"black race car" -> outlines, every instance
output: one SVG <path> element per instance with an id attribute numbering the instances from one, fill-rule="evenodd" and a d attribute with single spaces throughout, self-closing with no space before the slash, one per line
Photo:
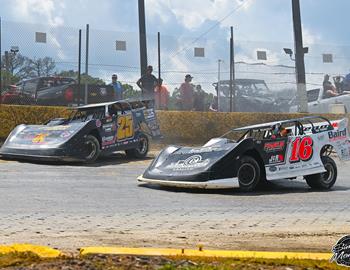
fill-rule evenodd
<path id="1" fill-rule="evenodd" d="M 131 101 L 125 100 L 106 103 L 86 105 L 73 110 L 71 116 L 67 119 L 60 118 L 51 120 L 43 125 L 19 125 L 12 131 L 3 145 L 0 149 L 0 155 L 6 158 L 56 160 L 69 161 L 81 161 L 89 163 L 93 162 L 102 154 L 106 155 L 118 151 L 125 151 L 128 157 L 142 158 L 146 156 L 149 148 L 149 141 L 147 135 L 154 137 L 160 137 L 159 127 L 154 109 L 149 101 Z M 145 126 L 149 133 L 146 133 Z"/>
<path id="2" fill-rule="evenodd" d="M 233 140 L 227 137 L 229 133 L 220 138 L 212 139 L 202 147 L 195 148 L 189 147 L 170 146 L 164 149 L 137 180 L 142 183 L 157 184 L 167 186 L 183 187 L 214 188 L 233 187 L 237 181 L 242 191 L 251 191 L 267 180 L 293 179 L 302 175 L 310 187 L 321 189 L 330 189 L 335 183 L 337 176 L 337 168 L 334 160 L 329 156 L 333 149 L 342 160 L 350 160 L 350 145 L 347 119 L 331 121 L 321 117 L 305 117 L 305 118 L 282 121 L 238 128 L 231 131 L 240 136 L 238 140 Z"/>

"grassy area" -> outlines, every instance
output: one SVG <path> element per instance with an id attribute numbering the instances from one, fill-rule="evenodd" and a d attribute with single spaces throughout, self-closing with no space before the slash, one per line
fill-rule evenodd
<path id="1" fill-rule="evenodd" d="M 42 261 L 39 256 L 33 253 L 29 252 L 15 252 L 11 253 L 5 254 L 0 254 L 0 268 L 3 268 L 11 266 L 21 266 L 30 264 L 35 263 L 39 263 Z"/>
<path id="2" fill-rule="evenodd" d="M 68 269 L 76 270 L 81 269 L 98 270 L 111 269 L 109 270 L 120 269 L 154 269 L 171 270 L 175 269 L 192 270 L 236 269 L 241 270 L 271 269 L 284 270 L 301 270 L 324 269 L 328 270 L 345 269 L 327 261 L 297 260 L 289 260 L 285 259 L 281 260 L 261 259 L 226 259 L 173 257 L 169 258 L 163 257 L 129 256 L 105 255 L 92 255 L 77 257 L 64 257 L 56 259 L 44 260 L 32 253 L 11 253 L 4 255 L 0 255 L 0 268 L 6 268 L 14 270 L 37 269 L 43 270 Z"/>

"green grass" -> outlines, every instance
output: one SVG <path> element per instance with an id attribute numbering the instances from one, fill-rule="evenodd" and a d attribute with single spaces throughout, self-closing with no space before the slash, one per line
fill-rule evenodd
<path id="1" fill-rule="evenodd" d="M 40 257 L 33 253 L 29 252 L 14 252 L 12 253 L 4 254 L 0 254 L 0 268 L 8 267 L 13 266 L 22 266 L 34 263 L 37 263 L 41 261 Z"/>
<path id="2" fill-rule="evenodd" d="M 61 269 L 64 265 L 68 269 L 94 269 L 98 270 L 113 269 L 151 269 L 174 270 L 227 270 L 231 269 L 240 270 L 257 270 L 266 269 L 286 270 L 290 269 L 297 270 L 317 270 L 322 269 L 329 270 L 344 269 L 344 268 L 328 261 L 299 260 L 281 259 L 235 259 L 213 258 L 174 257 L 155 257 L 104 255 L 92 255 L 73 257 L 62 257 L 55 259 L 42 259 L 36 255 L 30 252 L 15 252 L 7 254 L 0 254 L 0 268 L 13 267 L 10 269 L 21 269 L 26 266 L 35 266 L 35 269 Z"/>

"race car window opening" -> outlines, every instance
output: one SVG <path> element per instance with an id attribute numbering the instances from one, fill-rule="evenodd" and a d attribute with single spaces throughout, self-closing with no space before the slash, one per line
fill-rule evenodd
<path id="1" fill-rule="evenodd" d="M 82 122 L 84 122 L 96 119 L 100 119 L 104 118 L 104 110 L 102 109 L 98 109 L 100 110 L 84 110 L 86 111 L 79 110 L 74 113 L 70 120 L 71 121 L 75 121 L 79 120 Z"/>

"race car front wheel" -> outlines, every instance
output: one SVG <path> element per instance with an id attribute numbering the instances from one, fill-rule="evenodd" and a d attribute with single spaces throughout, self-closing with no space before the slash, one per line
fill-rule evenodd
<path id="1" fill-rule="evenodd" d="M 321 158 L 324 166 L 326 170 L 326 172 L 312 175 L 309 175 L 304 177 L 307 183 L 311 188 L 315 189 L 326 190 L 332 188 L 336 181 L 337 177 L 337 169 L 336 164 L 333 159 L 328 156 L 322 156 Z"/>
<path id="2" fill-rule="evenodd" d="M 247 192 L 253 191 L 258 185 L 260 180 L 261 172 L 260 167 L 257 161 L 253 158 L 249 156 L 243 156 L 241 160 L 237 175 L 238 177 L 239 185 L 241 190 Z"/>
<path id="3" fill-rule="evenodd" d="M 100 144 L 98 140 L 95 136 L 91 135 L 88 135 L 85 140 L 84 147 L 85 147 L 84 152 L 84 158 L 86 163 L 91 163 L 95 162 L 99 155 L 101 150 L 100 149 Z"/>
<path id="4" fill-rule="evenodd" d="M 149 142 L 147 136 L 143 134 L 142 133 L 139 137 L 139 140 L 138 147 L 134 149 L 130 149 L 125 151 L 127 157 L 132 158 L 142 158 L 146 157 L 147 154 L 149 149 Z"/>

